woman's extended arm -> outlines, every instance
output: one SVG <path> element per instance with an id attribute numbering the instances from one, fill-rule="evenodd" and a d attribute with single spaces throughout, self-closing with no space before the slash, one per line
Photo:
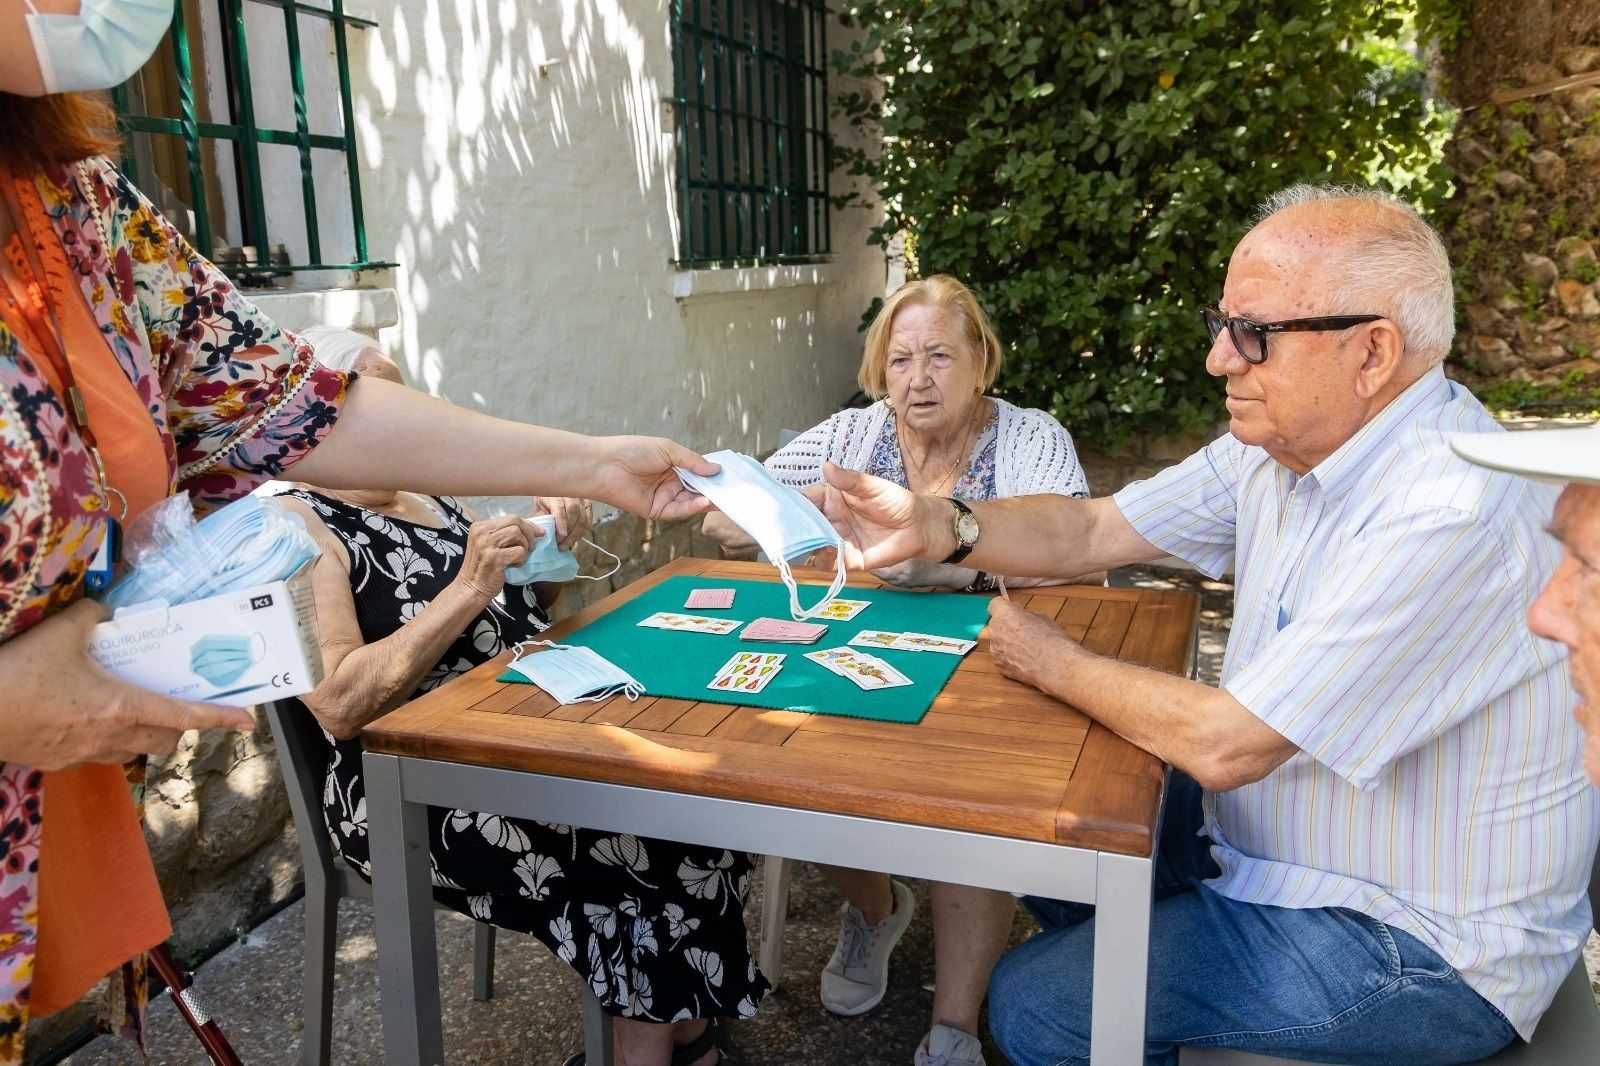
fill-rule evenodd
<path id="1" fill-rule="evenodd" d="M 402 489 L 436 494 L 565 496 L 600 500 L 641 516 L 656 519 L 682 518 L 709 510 L 709 500 L 684 488 L 672 468 L 678 466 L 708 475 L 718 469 L 695 452 L 666 439 L 636 436 L 594 437 L 501 419 L 460 407 L 394 383 L 365 378 L 353 382 L 341 414 L 322 442 L 291 467 L 295 479 L 325 488 Z"/>
<path id="2" fill-rule="evenodd" d="M 460 634 L 501 589 L 505 568 L 525 559 L 532 539 L 528 529 L 517 515 L 474 522 L 460 572 L 435 599 L 391 635 L 368 645 L 362 638 L 349 581 L 349 562 L 343 546 L 332 536 L 314 511 L 296 499 L 281 500 L 304 519 L 323 551 L 313 573 L 319 632 L 325 675 L 318 687 L 301 699 L 335 740 L 356 737 L 364 726 L 406 699 Z"/>

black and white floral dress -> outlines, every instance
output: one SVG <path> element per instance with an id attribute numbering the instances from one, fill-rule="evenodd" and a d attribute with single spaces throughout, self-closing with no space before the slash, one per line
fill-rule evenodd
<path id="1" fill-rule="evenodd" d="M 630 1019 L 663 1022 L 718 1016 L 750 1017 L 770 988 L 749 951 L 742 907 L 753 857 L 740 853 L 461 810 L 429 809 L 429 828 L 435 898 L 461 913 L 537 937 L 587 981 L 608 1012 Z M 364 642 L 382 640 L 410 620 L 450 583 L 462 565 L 471 520 L 451 498 L 437 498 L 447 520 L 440 530 L 400 520 L 298 488 L 289 493 L 312 508 L 347 551 L 357 616 Z M 549 626 L 531 588 L 507 586 L 451 645 L 413 696 L 434 689 Z M 370 879 L 366 808 L 359 739 L 337 741 L 328 736 L 331 752 L 323 805 L 330 832 L 351 866 Z"/>

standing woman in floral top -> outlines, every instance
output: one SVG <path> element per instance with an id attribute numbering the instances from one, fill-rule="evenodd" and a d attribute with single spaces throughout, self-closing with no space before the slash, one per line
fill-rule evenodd
<path id="1" fill-rule="evenodd" d="M 107 973 L 124 1030 L 138 1037 L 144 992 L 141 953 L 167 939 L 170 927 L 138 818 L 145 753 L 169 753 L 188 729 L 252 726 L 247 712 L 160 697 L 117 681 L 88 658 L 87 643 L 102 610 L 82 598 L 84 574 L 112 520 L 126 523 L 167 495 L 185 491 L 201 510 L 229 501 L 292 466 L 295 479 L 328 488 L 401 487 L 427 492 L 587 497 L 655 518 L 675 518 L 706 509 L 678 483 L 672 465 L 715 472 L 703 458 L 669 441 L 635 437 L 593 438 L 493 419 L 400 387 L 320 368 L 311 348 L 276 326 L 198 253 L 103 156 L 117 149 L 111 112 L 98 98 L 57 90 L 110 87 L 132 74 L 153 52 L 172 8 L 157 0 L 68 0 L 0 0 L 0 693 L 0 1061 L 21 1062 L 27 1018 L 74 1003 Z M 159 8 L 154 35 L 138 25 L 152 6 Z"/>

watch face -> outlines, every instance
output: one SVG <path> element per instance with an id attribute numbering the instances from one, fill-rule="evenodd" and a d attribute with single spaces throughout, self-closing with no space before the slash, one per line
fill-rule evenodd
<path id="1" fill-rule="evenodd" d="M 976 518 L 971 513 L 961 512 L 956 519 L 956 532 L 962 546 L 971 547 L 979 537 L 979 528 Z"/>

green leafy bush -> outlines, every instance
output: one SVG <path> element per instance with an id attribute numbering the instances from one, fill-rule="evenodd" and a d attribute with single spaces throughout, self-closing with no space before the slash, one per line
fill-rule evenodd
<path id="1" fill-rule="evenodd" d="M 873 239 L 910 238 L 921 274 L 950 273 L 972 284 L 993 316 L 1008 351 L 999 391 L 1018 402 L 1047 408 L 1088 442 L 1116 448 L 1134 432 L 1206 429 L 1221 416 L 1221 388 L 1203 369 L 1207 342 L 1197 307 L 1219 298 L 1227 256 L 1263 197 L 1297 180 L 1375 181 L 1403 189 L 1436 159 L 1438 120 L 1421 101 L 1418 63 L 1394 43 L 1407 33 L 1407 4 L 1350 0 L 1122 0 L 1116 3 L 1051 0 L 888 0 L 846 5 L 844 17 L 863 29 L 862 39 L 834 60 L 848 79 L 839 106 L 875 146 L 843 153 L 852 171 L 871 178 L 888 212 Z"/>

